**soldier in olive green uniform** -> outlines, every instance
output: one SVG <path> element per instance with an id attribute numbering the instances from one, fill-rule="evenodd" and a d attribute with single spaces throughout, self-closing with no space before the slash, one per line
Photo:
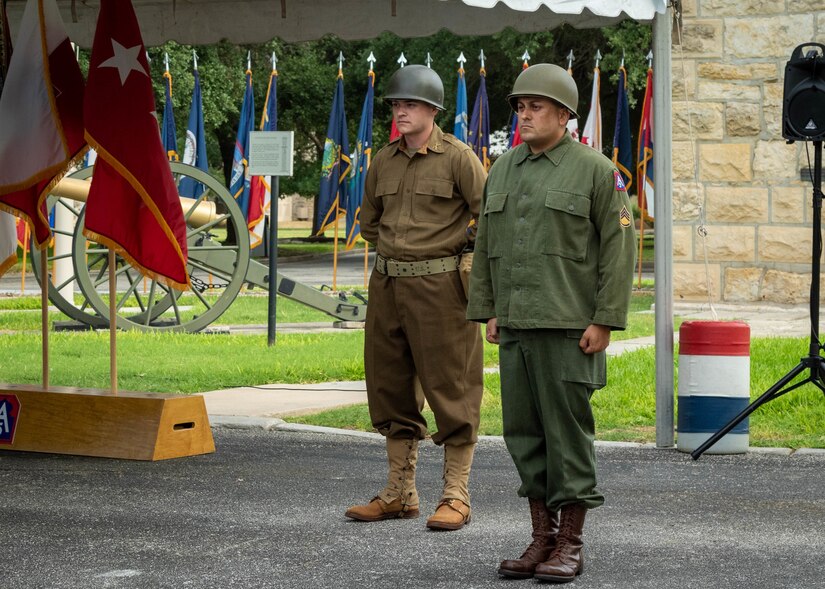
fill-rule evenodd
<path id="1" fill-rule="evenodd" d="M 631 290 L 636 241 L 624 182 L 613 164 L 603 155 L 571 138 L 565 127 L 577 106 L 578 92 L 573 78 L 556 65 L 537 64 L 521 72 L 508 99 L 518 114 L 522 143 L 499 158 L 491 169 L 488 178 L 470 282 L 467 318 L 487 323 L 487 340 L 499 344 L 504 438 L 522 480 L 518 495 L 529 498 L 534 539 L 520 559 L 502 561 L 498 572 L 503 576 L 568 582 L 582 571 L 581 534 L 586 510 L 603 504 L 603 497 L 596 488 L 593 416 L 590 405 L 591 394 L 606 384 L 606 352 L 611 330 L 625 328 Z"/>
<path id="2" fill-rule="evenodd" d="M 475 236 L 468 228 L 471 220 L 477 221 L 486 174 L 480 162 L 469 147 L 434 124 L 434 117 L 442 108 L 443 86 L 436 72 L 424 66 L 407 66 L 397 71 L 389 81 L 385 100 L 392 104 L 394 118 L 402 137 L 379 151 L 369 168 L 360 216 L 361 235 L 377 247 L 376 267 L 370 278 L 365 340 L 365 369 L 370 414 L 374 427 L 386 437 L 389 470 L 388 485 L 368 504 L 351 507 L 345 515 L 361 521 L 417 517 L 419 503 L 415 482 L 418 442 L 427 435 L 427 424 L 421 413 L 425 398 L 434 413 L 437 429 L 432 441 L 445 447 L 444 490 L 435 513 L 426 523 L 432 529 L 456 530 L 470 521 L 468 480 L 477 434 L 482 393 L 482 341 L 478 325 L 465 319 L 467 300 L 458 269 L 462 255 L 467 256 Z M 423 397 L 416 390 L 416 376 L 420 381 Z"/>

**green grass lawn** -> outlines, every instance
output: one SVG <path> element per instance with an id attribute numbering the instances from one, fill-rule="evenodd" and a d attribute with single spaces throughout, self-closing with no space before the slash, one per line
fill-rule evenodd
<path id="1" fill-rule="evenodd" d="M 302 383 L 363 379 L 363 330 L 307 334 L 279 334 L 276 346 L 268 348 L 265 336 L 247 336 L 126 332 L 118 334 L 118 359 L 119 387 L 123 390 L 189 393 L 268 383 Z M 599 439 L 650 442 L 655 440 L 655 360 L 653 347 L 608 358 L 609 383 L 592 397 Z M 752 446 L 825 447 L 825 400 L 821 392 L 810 384 L 759 408 L 750 418 Z M 0 307 L 0 382 L 40 383 L 39 297 L 2 297 Z M 102 332 L 50 333 L 50 382 L 54 385 L 108 388 L 108 333 Z M 754 339 L 751 358 L 751 392 L 755 399 L 808 353 L 806 338 Z M 297 422 L 366 430 L 371 430 L 366 404 L 289 420 Z M 634 294 L 627 331 L 614 333 L 614 339 L 653 335 L 652 292 L 644 291 Z M 220 321 L 227 324 L 265 324 L 267 297 L 259 295 L 240 296 Z M 486 374 L 480 433 L 495 435 L 501 434 L 499 374 Z M 278 307 L 278 322 L 330 321 L 327 316 L 281 297 Z M 498 348 L 485 343 L 484 366 L 497 366 Z M 59 313 L 51 313 L 50 319 L 66 319 Z M 426 414 L 429 423 L 435 425 L 431 413 Z"/>

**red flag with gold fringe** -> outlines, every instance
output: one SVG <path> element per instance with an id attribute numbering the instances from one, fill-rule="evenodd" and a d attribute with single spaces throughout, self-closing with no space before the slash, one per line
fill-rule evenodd
<path id="1" fill-rule="evenodd" d="M 188 287 L 186 227 L 179 198 L 159 132 L 146 52 L 132 4 L 129 0 L 108 0 L 101 3 L 90 63 L 85 103 L 86 139 L 98 154 L 87 204 L 84 234 L 90 239 L 112 248 L 142 273 L 171 287 L 183 290 Z"/>

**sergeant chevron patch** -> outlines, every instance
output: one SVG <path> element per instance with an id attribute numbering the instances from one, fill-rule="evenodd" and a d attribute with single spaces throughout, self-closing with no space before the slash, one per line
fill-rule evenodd
<path id="1" fill-rule="evenodd" d="M 621 227 L 626 229 L 631 226 L 632 217 L 626 206 L 623 206 L 620 212 L 620 223 Z"/>

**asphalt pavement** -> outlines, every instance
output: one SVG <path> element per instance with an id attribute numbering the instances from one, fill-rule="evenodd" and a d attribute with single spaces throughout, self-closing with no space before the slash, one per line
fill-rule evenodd
<path id="1" fill-rule="evenodd" d="M 526 501 L 516 496 L 517 475 L 501 439 L 483 439 L 479 445 L 470 483 L 474 510 L 471 524 L 456 532 L 427 531 L 424 520 L 434 509 L 440 491 L 441 449 L 423 443 L 418 473 L 422 518 L 369 523 L 349 521 L 342 513 L 351 504 L 368 500 L 383 486 L 386 466 L 383 441 L 378 436 L 216 427 L 217 453 L 154 463 L 0 451 L 0 576 L 3 588 L 310 588 L 507 588 L 536 586 L 534 581 L 501 580 L 495 572 L 500 559 L 517 557 L 529 542 L 530 526 Z M 608 499 L 604 506 L 589 513 L 585 528 L 585 573 L 570 587 L 659 589 L 712 588 L 823 588 L 825 455 L 821 453 L 751 453 L 739 456 L 706 456 L 695 462 L 680 452 L 629 445 L 598 445 L 600 487 Z"/>

